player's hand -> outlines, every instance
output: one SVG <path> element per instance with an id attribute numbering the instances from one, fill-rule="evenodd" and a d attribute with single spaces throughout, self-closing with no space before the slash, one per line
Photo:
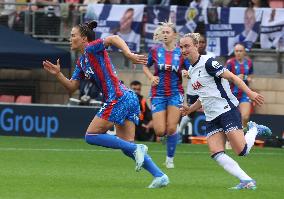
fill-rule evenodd
<path id="1" fill-rule="evenodd" d="M 183 69 L 182 72 L 182 76 L 187 78 L 188 80 L 190 78 L 188 72 L 188 71 Z"/>
<path id="2" fill-rule="evenodd" d="M 45 61 L 43 61 L 43 66 L 45 70 L 54 75 L 56 75 L 60 73 L 60 65 L 59 61 L 60 62 L 58 58 L 57 63 L 56 65 L 47 60 Z"/>
<path id="3" fill-rule="evenodd" d="M 146 65 L 147 63 L 147 57 L 145 55 L 141 55 L 133 53 L 130 53 L 128 56 L 129 59 L 135 64 L 141 64 Z"/>
<path id="4" fill-rule="evenodd" d="M 248 95 L 250 99 L 254 102 L 255 105 L 262 106 L 260 105 L 264 104 L 264 97 L 261 95 L 257 93 L 252 91 L 249 95 Z"/>
<path id="5" fill-rule="evenodd" d="M 190 108 L 189 106 L 184 105 L 180 105 L 180 111 L 182 116 L 183 116 L 187 115 L 191 113 Z"/>
<path id="6" fill-rule="evenodd" d="M 154 86 L 158 85 L 159 83 L 159 77 L 157 76 L 152 76 L 151 80 L 151 84 Z"/>

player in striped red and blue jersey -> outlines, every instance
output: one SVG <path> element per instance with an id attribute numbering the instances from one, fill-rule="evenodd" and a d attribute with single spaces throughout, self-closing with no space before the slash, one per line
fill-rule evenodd
<path id="1" fill-rule="evenodd" d="M 253 65 L 251 59 L 247 58 L 245 52 L 245 47 L 244 45 L 239 43 L 235 45 L 234 50 L 235 57 L 232 58 L 227 61 L 226 65 L 227 69 L 240 78 L 244 81 L 247 86 L 248 86 L 252 79 L 253 71 Z M 246 125 L 249 120 L 251 109 L 251 102 L 249 98 L 245 92 L 240 89 L 235 85 L 231 83 L 230 85 L 231 87 L 232 93 L 235 95 L 239 102 L 239 107 L 242 117 L 242 123 L 243 127 L 246 127 Z"/>
<path id="2" fill-rule="evenodd" d="M 93 30 L 98 24 L 94 21 L 86 24 L 80 24 L 72 28 L 71 35 L 71 49 L 79 52 L 82 54 L 77 63 L 71 79 L 69 81 L 60 71 L 59 59 L 55 65 L 48 61 L 43 62 L 44 69 L 56 76 L 62 85 L 70 91 L 75 91 L 79 86 L 80 79 L 89 79 L 97 84 L 98 88 L 102 91 L 105 102 L 103 106 L 96 115 L 88 127 L 85 139 L 88 144 L 101 146 L 116 149 L 121 149 L 123 153 L 136 161 L 136 171 L 140 171 L 142 166 L 153 175 L 154 179 L 148 188 L 157 188 L 165 186 L 169 183 L 169 179 L 156 165 L 147 153 L 147 146 L 133 143 L 135 132 L 135 123 L 138 123 L 140 110 L 139 103 L 135 93 L 120 83 L 105 47 L 112 45 L 122 50 L 123 54 L 133 62 L 142 64 L 146 62 L 146 57 L 144 56 L 131 53 L 125 42 L 118 36 L 108 36 L 104 40 L 100 39 L 95 40 L 95 34 Z M 114 126 L 115 124 L 117 136 L 107 134 L 106 132 Z"/>
<path id="3" fill-rule="evenodd" d="M 180 116 L 179 107 L 183 102 L 183 97 L 184 91 L 182 85 L 182 69 L 188 69 L 190 64 L 187 58 L 185 61 L 182 56 L 180 48 L 176 46 L 177 34 L 175 27 L 170 23 L 163 23 L 160 28 L 159 39 L 162 43 L 155 46 L 151 49 L 148 55 L 148 61 L 147 65 L 143 67 L 144 72 L 151 82 L 152 84 L 150 95 L 154 129 L 157 136 L 162 136 L 167 135 L 167 147 L 166 168 L 174 168 L 174 164 L 173 161 L 177 143 L 178 135 L 176 131 Z M 149 69 L 152 65 L 154 68 L 154 75 Z"/>

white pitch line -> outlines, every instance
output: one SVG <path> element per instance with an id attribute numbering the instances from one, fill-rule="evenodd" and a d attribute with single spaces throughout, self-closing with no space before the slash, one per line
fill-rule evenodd
<path id="1" fill-rule="evenodd" d="M 53 148 L 11 148 L 13 147 L 5 148 L 1 148 L 0 146 L 0 151 L 42 151 L 61 152 L 120 152 L 120 150 L 116 150 L 100 149 L 71 149 Z M 188 151 L 178 151 L 175 153 L 180 154 L 208 154 L 209 156 L 209 152 L 204 152 L 198 151 L 194 152 Z M 284 153 L 277 153 L 269 152 L 265 153 L 257 152 L 253 152 L 252 155 L 284 155 Z M 165 153 L 165 151 L 155 150 L 151 150 L 150 153 Z"/>

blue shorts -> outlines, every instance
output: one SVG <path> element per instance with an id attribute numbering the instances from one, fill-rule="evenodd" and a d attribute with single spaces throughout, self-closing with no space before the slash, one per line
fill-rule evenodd
<path id="1" fill-rule="evenodd" d="M 111 122 L 121 125 L 123 125 L 125 120 L 127 120 L 131 121 L 136 124 L 140 123 L 139 122 L 140 107 L 138 99 L 136 95 L 133 91 L 125 91 L 123 95 L 119 98 L 115 99 L 110 102 L 108 102 L 104 103 L 104 104 L 96 115 L 98 117 Z"/>
<path id="2" fill-rule="evenodd" d="M 188 95 L 187 93 L 187 105 L 189 106 L 195 103 L 199 97 L 198 95 Z"/>
<path id="3" fill-rule="evenodd" d="M 168 106 L 175 106 L 179 108 L 182 103 L 183 105 L 183 95 L 179 94 L 179 95 L 170 96 L 166 97 L 155 97 L 151 98 L 151 107 L 152 113 L 154 113 L 164 111 L 166 110 Z"/>
<path id="4" fill-rule="evenodd" d="M 206 121 L 206 131 L 207 137 L 208 137 L 218 132 L 223 132 L 227 133 L 234 130 L 242 129 L 241 115 L 238 109 L 239 108 L 234 108 L 220 115 L 211 121 Z"/>

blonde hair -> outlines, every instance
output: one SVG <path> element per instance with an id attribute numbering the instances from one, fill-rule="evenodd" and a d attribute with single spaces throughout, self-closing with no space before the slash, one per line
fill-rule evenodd
<path id="1" fill-rule="evenodd" d="M 159 22 L 160 26 L 158 26 L 162 28 L 163 27 L 168 27 L 173 28 L 171 29 L 175 32 L 173 33 L 177 33 L 175 25 L 171 22 L 170 21 L 167 21 L 163 22 Z"/>
<path id="2" fill-rule="evenodd" d="M 158 26 L 154 31 L 153 36 L 153 40 L 158 42 L 162 40 L 161 36 L 162 26 Z"/>
<path id="3" fill-rule="evenodd" d="M 197 45 L 195 44 L 199 44 L 200 37 L 201 37 L 200 33 L 189 33 L 185 34 L 182 38 L 187 38 L 187 37 L 192 39 L 193 43 L 193 44 Z"/>

